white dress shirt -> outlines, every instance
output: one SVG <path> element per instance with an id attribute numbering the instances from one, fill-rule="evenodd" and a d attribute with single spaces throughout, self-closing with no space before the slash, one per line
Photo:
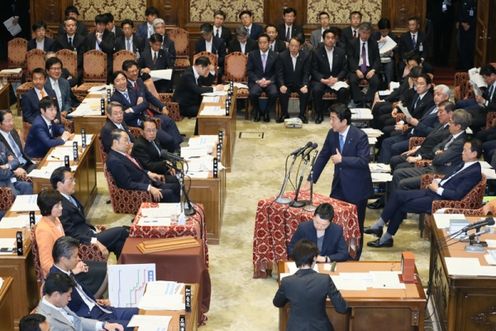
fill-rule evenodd
<path id="1" fill-rule="evenodd" d="M 54 80 L 53 78 L 49 77 L 50 84 L 56 95 L 58 104 L 59 106 L 59 108 L 62 112 L 62 98 L 61 91 L 59 85 L 58 80 Z"/>
<path id="2" fill-rule="evenodd" d="M 325 48 L 329 64 L 329 69 L 332 73 L 333 63 L 333 55 L 334 47 L 330 49 L 329 50 L 326 46 Z"/>

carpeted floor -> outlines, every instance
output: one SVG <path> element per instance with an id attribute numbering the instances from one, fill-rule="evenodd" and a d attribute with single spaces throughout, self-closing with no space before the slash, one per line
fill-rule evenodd
<path id="1" fill-rule="evenodd" d="M 276 279 L 252 279 L 252 244 L 256 206 L 259 199 L 277 194 L 283 177 L 284 161 L 287 154 L 308 141 L 314 141 L 322 145 L 329 128 L 328 117 L 321 125 L 307 124 L 301 129 L 285 129 L 282 124 L 270 123 L 256 123 L 244 120 L 243 115 L 238 113 L 237 132 L 264 132 L 264 139 L 237 139 L 235 146 L 234 159 L 232 170 L 227 176 L 227 196 L 220 245 L 210 245 L 210 273 L 212 281 L 212 298 L 207 324 L 200 330 L 245 330 L 249 331 L 278 329 L 278 310 L 272 306 L 272 299 L 277 287 Z M 410 250 L 415 253 L 417 266 L 425 288 L 428 277 L 428 265 L 429 243 L 419 237 L 418 219 L 415 214 L 412 219 L 405 222 L 395 238 L 394 247 L 389 249 L 371 249 L 365 246 L 361 260 L 399 260 L 402 251 Z M 130 224 L 133 215 L 117 215 L 112 212 L 111 204 L 105 204 L 109 198 L 106 183 L 102 173 L 98 176 L 98 196 L 88 215 L 94 224 Z M 318 193 L 329 194 L 332 175 L 332 166 L 328 165 L 315 188 Z M 178 123 L 180 130 L 188 136 L 193 134 L 194 120 L 185 120 Z M 377 217 L 378 213 L 372 210 L 367 210 L 367 223 L 371 224 Z M 365 242 L 375 239 L 366 235 Z"/>

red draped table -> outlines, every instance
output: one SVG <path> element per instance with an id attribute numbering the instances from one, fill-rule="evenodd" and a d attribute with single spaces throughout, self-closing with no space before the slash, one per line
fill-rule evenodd
<path id="1" fill-rule="evenodd" d="M 208 256 L 207 235 L 204 217 L 204 210 L 202 204 L 195 204 L 194 208 L 197 212 L 193 215 L 188 217 L 184 225 L 180 225 L 176 223 L 173 223 L 169 226 L 161 226 L 139 225 L 139 221 L 142 216 L 142 208 L 151 208 L 158 207 L 158 203 L 148 202 L 143 202 L 130 228 L 130 232 L 129 237 L 136 238 L 170 238 L 186 236 L 192 236 L 203 241 L 203 247 L 206 265 L 208 266 L 209 257 Z"/>
<path id="2" fill-rule="evenodd" d="M 267 270 L 272 270 L 272 266 L 280 261 L 284 261 L 288 259 L 287 252 L 287 247 L 299 224 L 305 221 L 312 219 L 314 211 L 307 211 L 302 208 L 293 208 L 286 204 L 280 204 L 275 201 L 275 197 L 266 199 L 260 200 L 257 207 L 253 244 L 253 256 L 254 278 L 263 278 L 267 277 Z M 343 236 L 349 248 L 350 256 L 354 257 L 356 253 L 360 240 L 361 236 L 358 223 L 357 210 L 356 205 L 315 193 L 313 199 L 313 204 L 317 206 L 323 203 L 328 203 L 332 205 L 334 209 L 334 217 L 333 222 L 339 225 L 343 228 Z M 309 192 L 300 193 L 299 200 L 309 200 Z M 285 195 L 293 199 L 294 193 L 288 193 Z"/>

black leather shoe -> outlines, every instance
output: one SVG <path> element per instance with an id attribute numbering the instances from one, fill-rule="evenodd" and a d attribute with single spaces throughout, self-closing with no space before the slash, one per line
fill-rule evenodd
<path id="1" fill-rule="evenodd" d="M 319 115 L 318 114 L 315 120 L 315 124 L 319 124 L 323 122 L 323 118 Z"/>
<path id="2" fill-rule="evenodd" d="M 367 243 L 367 246 L 376 248 L 387 247 L 393 247 L 393 243 L 394 241 L 392 238 L 382 243 L 380 243 L 380 239 L 375 240 Z"/>
<path id="3" fill-rule="evenodd" d="M 289 117 L 289 115 L 283 115 L 279 117 L 276 121 L 278 123 L 283 123 L 285 119 L 288 119 Z"/>
<path id="4" fill-rule="evenodd" d="M 384 208 L 385 202 L 384 204 L 384 199 L 385 198 L 381 197 L 374 202 L 367 204 L 367 208 L 372 209 L 377 209 Z"/>
<path id="5" fill-rule="evenodd" d="M 308 124 L 308 120 L 305 115 L 301 115 L 297 117 L 305 124 Z"/>
<path id="6" fill-rule="evenodd" d="M 380 238 L 382 236 L 383 232 L 383 228 L 376 228 L 368 227 L 364 229 L 364 233 L 367 234 L 371 234 L 375 235 Z"/>
<path id="7" fill-rule="evenodd" d="M 270 122 L 270 115 L 267 113 L 265 113 L 263 117 L 264 122 Z"/>
<path id="8" fill-rule="evenodd" d="M 260 120 L 260 114 L 257 112 L 256 111 L 253 117 L 253 121 L 255 122 L 259 122 Z"/>

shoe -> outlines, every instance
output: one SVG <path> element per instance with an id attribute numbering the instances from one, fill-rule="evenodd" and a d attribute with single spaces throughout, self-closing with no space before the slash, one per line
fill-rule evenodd
<path id="1" fill-rule="evenodd" d="M 270 115 L 267 113 L 265 113 L 263 117 L 264 122 L 270 122 Z"/>
<path id="2" fill-rule="evenodd" d="M 382 243 L 380 243 L 380 239 L 375 240 L 367 243 L 367 246 L 376 248 L 387 247 L 393 247 L 393 243 L 394 241 L 392 238 Z"/>
<path id="3" fill-rule="evenodd" d="M 276 121 L 276 123 L 283 123 L 284 121 L 284 120 L 289 118 L 289 115 L 283 115 L 279 117 Z"/>
<path id="4" fill-rule="evenodd" d="M 257 112 L 256 111 L 253 117 L 253 121 L 255 122 L 259 122 L 260 120 L 260 114 Z"/>
<path id="5" fill-rule="evenodd" d="M 323 117 L 321 115 L 317 115 L 316 119 L 315 120 L 315 124 L 319 124 L 323 122 Z"/>
<path id="6" fill-rule="evenodd" d="M 385 203 L 384 202 L 384 198 L 381 197 L 374 202 L 367 204 L 367 208 L 372 209 L 377 209 L 384 208 Z"/>
<path id="7" fill-rule="evenodd" d="M 308 124 L 308 120 L 305 115 L 299 115 L 298 117 L 304 124 Z"/>
<path id="8" fill-rule="evenodd" d="M 380 238 L 381 237 L 383 233 L 383 227 L 377 228 L 368 227 L 364 229 L 364 233 L 367 234 L 371 234 L 375 235 Z"/>

